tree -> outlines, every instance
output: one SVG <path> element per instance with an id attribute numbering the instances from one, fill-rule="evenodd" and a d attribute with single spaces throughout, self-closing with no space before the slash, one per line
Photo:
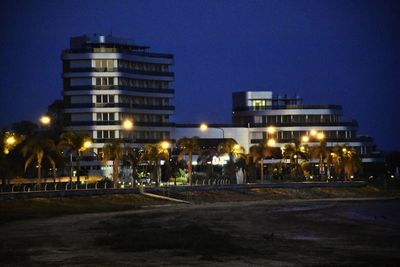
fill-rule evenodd
<path id="1" fill-rule="evenodd" d="M 53 172 L 55 172 L 56 166 L 55 162 L 51 154 L 56 151 L 56 147 L 53 140 L 39 136 L 33 136 L 28 139 L 26 143 L 22 148 L 22 153 L 24 157 L 27 157 L 25 161 L 25 171 L 32 162 L 36 162 L 37 166 L 37 173 L 38 179 L 37 181 L 39 185 L 41 184 L 42 172 L 42 165 L 43 159 L 47 159 L 52 166 Z"/>
<path id="2" fill-rule="evenodd" d="M 133 185 L 136 185 L 137 183 L 138 174 L 137 172 L 137 168 L 140 162 L 142 154 L 142 152 L 139 148 L 131 147 L 130 148 L 129 146 L 125 148 L 125 158 L 129 165 L 132 171 L 132 177 Z"/>
<path id="3" fill-rule="evenodd" d="M 337 179 L 341 179 L 342 175 L 343 166 L 342 155 L 342 147 L 338 145 L 335 145 L 335 146 L 331 148 L 331 151 L 329 161 L 331 162 L 335 175 L 335 176 Z"/>
<path id="4" fill-rule="evenodd" d="M 272 147 L 268 146 L 267 140 L 263 140 L 263 141 L 256 145 L 251 146 L 249 151 L 254 163 L 258 161 L 260 161 L 260 173 L 261 183 L 265 182 L 264 181 L 264 159 L 272 156 L 273 151 Z"/>
<path id="5" fill-rule="evenodd" d="M 119 164 L 123 157 L 123 149 L 122 144 L 120 140 L 115 139 L 110 142 L 105 144 L 103 147 L 103 162 L 108 162 L 106 161 L 112 160 L 113 162 L 113 181 L 114 187 L 117 187 L 119 180 Z"/>
<path id="6" fill-rule="evenodd" d="M 31 136 L 35 134 L 35 133 L 38 129 L 39 128 L 38 125 L 30 121 L 19 121 L 21 122 L 16 122 L 12 124 L 12 128 L 15 133 L 20 135 Z"/>
<path id="7" fill-rule="evenodd" d="M 189 159 L 188 160 L 188 174 L 189 184 L 192 185 L 192 168 L 193 168 L 192 164 L 193 158 L 193 154 L 200 154 L 201 150 L 201 149 L 198 142 L 199 137 L 195 137 L 189 138 L 185 137 L 180 139 L 179 139 L 177 143 L 177 146 L 180 152 L 179 153 L 178 159 L 182 159 L 185 155 L 188 155 Z"/>
<path id="8" fill-rule="evenodd" d="M 328 160 L 329 156 L 331 152 L 329 148 L 327 147 L 326 142 L 327 141 L 321 141 L 318 145 L 310 147 L 310 152 L 311 158 L 318 159 L 319 161 L 319 171 L 321 179 L 321 180 L 325 180 L 325 161 Z"/>
<path id="9" fill-rule="evenodd" d="M 84 132 L 75 132 L 69 131 L 71 132 L 67 132 L 63 133 L 60 137 L 60 140 L 58 144 L 59 149 L 63 150 L 67 150 L 72 156 L 73 152 L 76 156 L 77 179 L 78 184 L 80 181 L 80 162 L 82 157 L 82 153 L 86 150 L 85 146 L 85 142 L 90 141 L 90 137 L 88 133 Z M 70 175 L 70 182 L 72 182 L 72 172 Z M 72 161 L 71 163 L 71 170 L 72 168 Z"/>
<path id="10" fill-rule="evenodd" d="M 295 142 L 290 144 L 286 144 L 283 149 L 283 159 L 290 159 L 291 169 L 291 176 L 293 176 L 297 177 L 301 174 L 300 170 L 301 166 L 299 164 L 299 159 L 308 160 L 309 157 L 307 151 L 307 147 L 305 146 L 300 145 L 300 142 Z"/>
<path id="11" fill-rule="evenodd" d="M 356 172 L 357 173 L 360 169 L 361 164 L 360 163 L 360 159 L 355 149 L 351 147 L 346 148 L 345 146 L 342 150 L 343 154 L 342 153 L 343 163 L 343 170 L 345 178 L 345 180 L 351 181 L 351 180 Z"/>
<path id="12" fill-rule="evenodd" d="M 221 155 L 226 154 L 228 154 L 229 158 L 229 160 L 225 166 L 224 169 L 225 174 L 232 180 L 236 180 L 235 173 L 236 169 L 235 162 L 240 156 L 240 155 L 244 153 L 244 149 L 234 140 L 233 139 L 229 139 L 224 142 L 218 145 L 218 151 Z"/>
<path id="13" fill-rule="evenodd" d="M 141 159 L 142 161 L 146 161 L 152 168 L 152 173 L 151 171 L 152 178 L 156 183 L 157 187 L 160 183 L 159 178 L 159 174 L 160 160 L 162 159 L 167 160 L 169 156 L 169 154 L 168 149 L 164 148 L 163 147 L 161 143 L 156 143 L 158 144 L 149 144 L 145 145 L 143 153 Z"/>

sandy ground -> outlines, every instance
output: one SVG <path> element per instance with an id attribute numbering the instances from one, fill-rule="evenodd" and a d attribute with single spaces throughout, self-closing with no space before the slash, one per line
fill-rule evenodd
<path id="1" fill-rule="evenodd" d="M 72 215 L 54 218 L 19 221 L 2 225 L 0 232 L 1 266 L 8 266 L 400 266 L 400 200 L 335 200 L 274 200 L 209 203 L 192 205 L 176 204 L 157 206 L 121 212 Z M 117 223 L 130 218 L 141 219 L 143 225 L 150 224 L 168 228 L 175 225 L 184 225 L 199 224 L 214 232 L 227 236 L 235 248 L 226 253 L 201 252 L 164 249 L 137 251 L 96 244 L 96 238 L 110 234 L 102 226 L 106 223 Z"/>

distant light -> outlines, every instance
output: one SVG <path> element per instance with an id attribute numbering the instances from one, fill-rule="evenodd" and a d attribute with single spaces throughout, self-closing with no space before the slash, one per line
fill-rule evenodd
<path id="1" fill-rule="evenodd" d="M 300 149 L 301 152 L 305 152 L 305 147 L 303 146 L 301 146 Z"/>
<path id="2" fill-rule="evenodd" d="M 313 179 L 313 176 L 310 176 L 310 179 Z"/>
<path id="3" fill-rule="evenodd" d="M 341 150 L 345 153 L 348 151 L 346 150 L 348 149 L 344 148 Z"/>
<path id="4" fill-rule="evenodd" d="M 296 160 L 298 156 L 296 155 L 293 156 Z"/>
<path id="5" fill-rule="evenodd" d="M 129 119 L 125 119 L 122 124 L 122 126 L 125 130 L 129 130 L 133 129 L 134 125 L 132 121 Z"/>
<path id="6" fill-rule="evenodd" d="M 9 145 L 14 145 L 16 142 L 16 140 L 14 136 L 11 136 L 6 139 L 6 143 Z"/>
<path id="7" fill-rule="evenodd" d="M 49 116 L 45 115 L 44 115 L 42 116 L 41 116 L 39 120 L 42 125 L 46 125 L 50 124 L 51 120 Z"/>
<path id="8" fill-rule="evenodd" d="M 89 140 L 88 140 L 84 142 L 83 147 L 86 149 L 90 148 L 92 146 L 92 142 Z"/>
<path id="9" fill-rule="evenodd" d="M 394 175 L 391 175 L 391 178 L 394 178 Z"/>
<path id="10" fill-rule="evenodd" d="M 307 136 L 303 136 L 302 138 L 302 142 L 306 143 L 309 142 L 309 137 Z"/>
<path id="11" fill-rule="evenodd" d="M 355 178 L 353 177 L 355 176 L 350 176 L 351 179 Z"/>
<path id="12" fill-rule="evenodd" d="M 169 149 L 171 145 L 169 142 L 165 141 L 164 140 L 161 144 L 161 147 L 164 149 Z"/>
<path id="13" fill-rule="evenodd" d="M 310 131 L 310 135 L 312 136 L 316 136 L 317 135 L 317 131 L 313 129 L 311 130 Z"/>
<path id="14" fill-rule="evenodd" d="M 235 151 L 240 150 L 240 145 L 239 144 L 235 144 L 233 148 Z"/>
<path id="15" fill-rule="evenodd" d="M 325 136 L 323 132 L 318 132 L 317 134 L 317 138 L 318 140 L 322 140 L 326 137 Z"/>
<path id="16" fill-rule="evenodd" d="M 267 127 L 267 132 L 270 134 L 274 134 L 276 132 L 276 128 L 274 126 L 271 126 Z"/>
<path id="17" fill-rule="evenodd" d="M 268 140 L 267 145 L 270 147 L 272 147 L 276 145 L 276 141 L 275 140 L 271 138 L 271 139 Z"/>
<path id="18" fill-rule="evenodd" d="M 207 131 L 208 127 L 208 125 L 204 123 L 203 122 L 200 126 L 200 130 L 204 132 L 205 131 Z"/>

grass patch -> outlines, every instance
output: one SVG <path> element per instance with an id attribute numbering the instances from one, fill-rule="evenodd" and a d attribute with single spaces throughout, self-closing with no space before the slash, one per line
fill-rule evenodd
<path id="1" fill-rule="evenodd" d="M 151 199 L 142 195 L 133 194 L 131 195 L 114 195 L 83 197 L 57 198 L 37 198 L 22 200 L 8 200 L 0 202 L 0 223 L 24 219 L 42 218 L 59 216 L 71 214 L 93 213 L 100 212 L 120 211 L 122 210 L 137 209 L 146 206 L 166 203 L 166 201 Z"/>
<path id="2" fill-rule="evenodd" d="M 216 256 L 221 255 L 227 255 L 235 251 L 243 250 L 236 246 L 231 237 L 227 234 L 211 230 L 208 226 L 193 222 L 186 222 L 180 226 L 178 221 L 165 225 L 161 223 L 149 222 L 140 217 L 129 215 L 131 216 L 121 216 L 117 219 L 111 222 L 103 222 L 97 230 L 102 230 L 108 234 L 97 237 L 95 241 L 95 245 L 100 246 L 106 246 L 116 250 L 120 250 L 130 252 L 142 252 L 154 250 L 172 250 L 175 255 L 185 256 L 189 254 L 194 254 L 203 256 L 212 255 Z"/>

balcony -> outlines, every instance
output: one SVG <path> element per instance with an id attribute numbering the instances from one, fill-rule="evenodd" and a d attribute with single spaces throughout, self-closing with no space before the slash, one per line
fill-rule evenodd
<path id="1" fill-rule="evenodd" d="M 373 138 L 364 136 L 358 136 L 360 137 L 344 138 L 326 138 L 325 141 L 328 142 L 338 142 L 342 143 L 355 142 L 373 142 Z M 297 138 L 293 137 L 295 138 L 283 138 L 285 139 L 278 138 L 276 141 L 279 143 L 294 143 L 296 139 L 297 140 L 301 139 L 299 138 Z M 261 142 L 263 140 L 261 139 L 252 139 L 249 141 L 253 144 L 257 144 Z M 318 142 L 317 139 L 314 143 Z M 311 143 L 314 141 L 310 141 Z"/>
<path id="2" fill-rule="evenodd" d="M 270 127 L 268 126 L 287 127 L 303 127 L 301 126 L 307 127 L 311 127 L 316 126 L 314 127 L 323 126 L 329 127 L 332 126 L 340 126 L 357 127 L 358 125 L 358 121 L 354 120 L 350 122 L 288 122 L 268 123 L 249 123 L 250 127 L 255 128 L 260 127 L 258 128 Z"/>
<path id="3" fill-rule="evenodd" d="M 64 106 L 67 108 L 125 108 L 136 109 L 157 110 L 175 110 L 175 106 L 171 106 L 153 105 L 133 104 L 131 105 L 127 103 L 75 103 L 71 104 L 68 104 Z"/>
<path id="4" fill-rule="evenodd" d="M 174 94 L 176 90 L 172 89 L 152 88 L 147 88 L 131 87 L 127 86 L 109 85 L 100 86 L 94 85 L 86 85 L 84 86 L 67 86 L 63 89 L 66 91 L 72 91 L 93 90 L 115 90 L 130 91 L 134 92 L 153 93 L 170 94 Z"/>
<path id="5" fill-rule="evenodd" d="M 173 77 L 175 76 L 173 72 L 164 72 L 152 71 L 138 70 L 127 68 L 72 68 L 67 71 L 64 72 L 67 73 L 72 73 L 93 72 L 122 72 L 132 74 L 146 75 L 153 76 L 169 77 Z"/>
<path id="6" fill-rule="evenodd" d="M 109 121 L 73 121 L 65 123 L 66 126 L 94 126 L 113 125 L 120 125 L 123 123 L 120 121 L 111 120 Z M 174 127 L 176 123 L 168 122 L 135 122 L 134 124 L 135 126 L 152 127 Z"/>
<path id="7" fill-rule="evenodd" d="M 270 110 L 291 109 L 330 109 L 341 110 L 343 106 L 337 105 L 283 105 L 281 106 L 262 106 L 252 107 L 246 106 L 238 107 L 234 107 L 233 110 L 234 111 L 238 112 L 243 111 L 250 111 L 254 112 L 261 111 Z"/>
<path id="8" fill-rule="evenodd" d="M 63 50 L 62 55 L 72 54 L 85 53 L 119 53 L 144 57 L 157 58 L 173 59 L 174 58 L 173 54 L 152 53 L 144 51 L 133 51 L 128 49 L 118 48 L 104 48 L 104 52 L 98 48 L 81 48 L 79 49 L 71 49 Z"/>

